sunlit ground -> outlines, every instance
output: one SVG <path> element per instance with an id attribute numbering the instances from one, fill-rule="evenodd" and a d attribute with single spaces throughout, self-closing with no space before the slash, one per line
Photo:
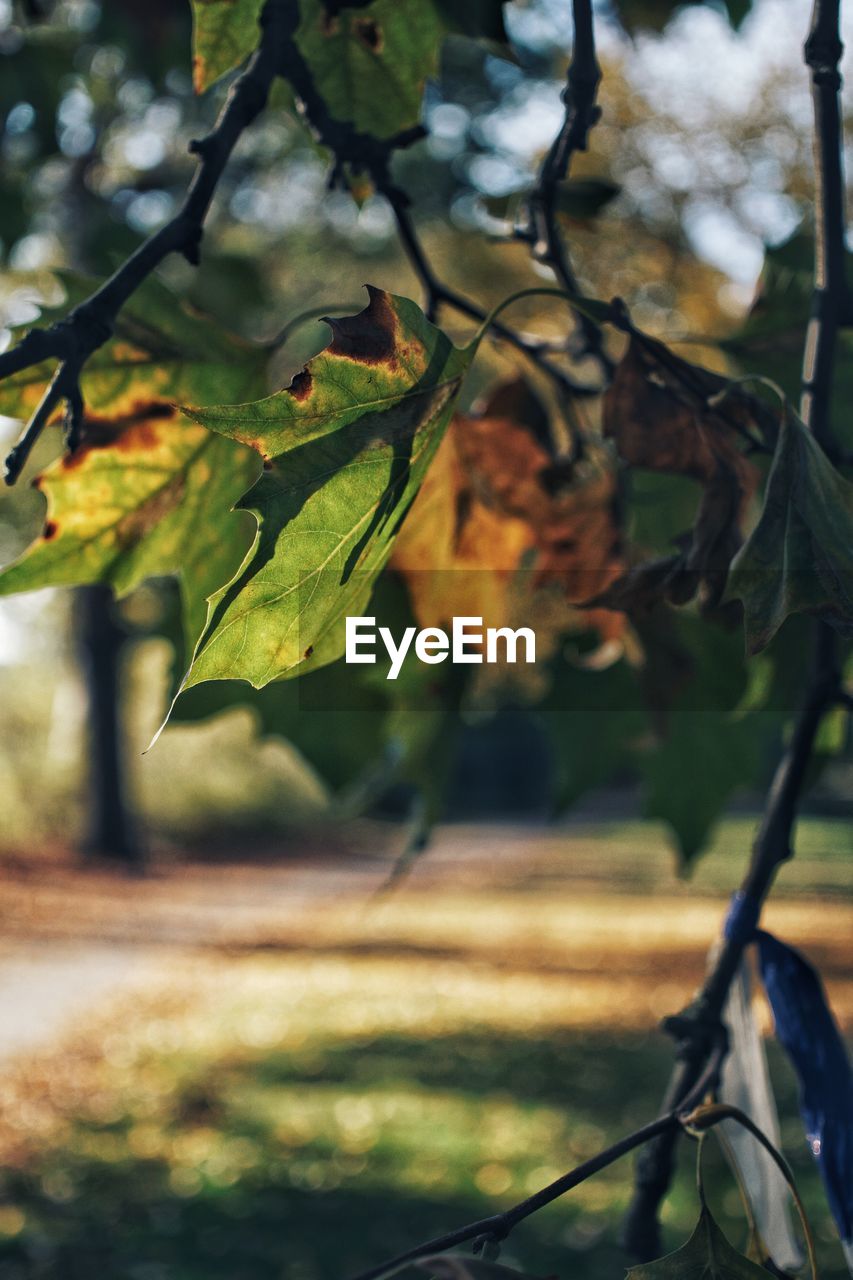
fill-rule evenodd
<path id="1" fill-rule="evenodd" d="M 60 1048 L 23 1058 L 0 1075 L 3 1105 L 0 1276 L 134 1280 L 259 1279 L 341 1280 L 420 1240 L 514 1202 L 654 1115 L 671 1059 L 669 1044 L 651 1030 L 660 1016 L 679 1007 L 697 981 L 749 831 L 748 822 L 729 823 L 693 885 L 674 878 L 655 829 L 636 825 L 558 836 L 540 832 L 526 839 L 517 829 L 476 837 L 474 828 L 445 832 L 434 857 L 391 899 L 368 901 L 382 869 L 313 899 L 297 876 L 289 901 L 286 869 L 260 866 L 189 871 L 127 886 L 104 877 L 11 878 L 10 894 L 44 944 L 87 928 L 93 936 L 130 936 L 160 944 L 147 988 L 88 1018 Z M 767 924 L 818 962 L 846 1031 L 853 1027 L 853 981 L 850 970 L 849 834 L 840 823 L 804 823 L 797 862 L 785 869 Z M 503 1256 L 535 1275 L 620 1277 L 626 1261 L 618 1248 L 619 1220 L 631 1192 L 629 1159 L 588 1181 L 514 1235 Z M 794 1082 L 785 1063 L 771 1052 L 785 1146 L 813 1217 L 824 1277 L 842 1276 L 842 1263 L 797 1118 Z M 664 1214 L 670 1245 L 685 1238 L 696 1210 L 690 1153 L 685 1148 L 681 1176 Z M 744 1242 L 743 1222 L 734 1185 L 714 1156 L 712 1199 L 733 1242 Z M 192 919 L 198 925 L 193 947 L 173 945 L 177 920 L 187 944 Z"/>

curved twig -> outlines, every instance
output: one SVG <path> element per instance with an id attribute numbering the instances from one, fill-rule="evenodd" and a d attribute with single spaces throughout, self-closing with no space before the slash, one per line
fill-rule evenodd
<path id="1" fill-rule="evenodd" d="M 676 1131 L 683 1121 L 674 1111 L 633 1132 L 504 1212 L 474 1221 L 444 1235 L 425 1242 L 357 1276 L 353 1280 L 385 1280 L 409 1264 L 473 1240 L 476 1251 L 489 1241 L 501 1241 L 521 1222 L 628 1153 L 666 1131 Z"/>
<path id="2" fill-rule="evenodd" d="M 602 114 L 596 102 L 601 70 L 596 55 L 591 0 L 573 0 L 574 44 L 563 97 L 566 109 L 563 123 L 541 165 L 537 182 L 527 202 L 528 223 L 522 237 L 529 241 L 534 259 L 552 270 L 561 287 L 572 293 L 578 293 L 577 283 L 559 223 L 557 204 L 560 184 L 568 175 L 573 154 L 587 149 L 589 132 Z M 601 327 L 588 317 L 579 314 L 577 319 L 579 339 L 578 354 L 591 356 L 596 360 L 607 379 L 612 374 L 614 365 L 603 344 Z"/>

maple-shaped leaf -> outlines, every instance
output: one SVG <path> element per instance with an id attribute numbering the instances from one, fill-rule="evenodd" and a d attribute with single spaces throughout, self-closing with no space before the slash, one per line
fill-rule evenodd
<path id="1" fill-rule="evenodd" d="M 790 615 L 800 613 L 816 614 L 848 636 L 853 630 L 853 485 L 839 474 L 809 431 L 791 409 L 785 409 L 759 521 L 731 565 L 729 596 L 743 602 L 748 651 L 754 655 L 765 647 Z"/>
<path id="2" fill-rule="evenodd" d="M 530 394 L 523 383 L 510 383 L 496 390 L 476 417 L 469 418 L 460 437 L 460 452 L 472 485 L 482 502 L 500 512 L 524 521 L 532 532 L 537 582 L 558 584 L 568 602 L 582 605 L 600 594 L 625 570 L 617 512 L 617 475 L 609 453 L 587 440 L 579 461 L 555 463 L 534 429 L 535 416 L 529 405 Z"/>
<path id="3" fill-rule="evenodd" d="M 208 679 L 241 678 L 259 688 L 273 679 L 306 671 L 336 659 L 344 650 L 344 617 L 364 613 L 377 577 L 388 560 L 399 528 L 415 497 L 447 427 L 461 383 L 477 344 L 459 350 L 411 301 L 369 287 L 369 305 L 357 316 L 329 321 L 333 342 L 296 375 L 288 388 L 253 404 L 188 411 L 196 421 L 258 450 L 266 464 L 259 482 L 239 505 L 257 516 L 258 537 L 234 581 L 212 601 L 210 620 L 185 683 L 187 687 Z"/>
<path id="4" fill-rule="evenodd" d="M 440 46 L 446 34 L 457 32 L 501 42 L 505 37 L 499 0 L 481 0 L 458 7 L 449 0 L 381 0 L 349 6 L 337 0 L 299 0 L 300 21 L 295 37 L 297 55 L 303 59 L 314 87 L 334 120 L 352 125 L 361 132 L 385 139 L 419 123 L 425 81 L 438 74 Z M 194 31 L 193 71 L 195 88 L 200 93 L 247 58 L 259 41 L 258 21 L 264 0 L 192 0 Z"/>
<path id="5" fill-rule="evenodd" d="M 80 449 L 48 468 L 38 480 L 48 502 L 45 530 L 19 561 L 0 576 L 0 589 L 4 594 L 48 586 L 109 582 L 121 596 L 148 577 L 179 573 L 181 577 L 185 635 L 191 649 L 205 624 L 207 596 L 231 578 L 251 545 L 252 519 L 227 517 L 233 505 L 258 476 L 257 458 L 180 417 L 171 400 L 193 400 L 197 403 L 264 394 L 269 351 L 241 340 L 186 304 L 156 278 L 149 277 L 118 315 L 113 337 L 87 360 L 80 379 L 88 414 Z M 46 362 L 0 381 L 0 412 L 25 418 L 37 403 L 54 369 Z M 89 296 L 92 281 L 67 272 L 61 276 L 67 297 L 63 307 L 45 310 L 41 323 L 49 323 Z"/>
<path id="6" fill-rule="evenodd" d="M 461 439 L 470 420 L 458 414 L 452 422 L 396 542 L 390 566 L 404 577 L 415 617 L 421 626 L 447 626 L 454 616 L 480 616 L 488 628 L 508 625 L 512 620 L 512 587 L 525 555 L 533 549 L 533 532 L 526 522 L 485 505 L 476 494 L 460 457 Z"/>
<path id="7" fill-rule="evenodd" d="M 34 482 L 47 499 L 47 517 L 42 534 L 19 559 L 0 573 L 0 595 L 52 586 L 108 582 L 121 597 L 149 577 L 178 574 L 181 584 L 187 640 L 192 648 L 207 617 L 207 597 L 234 575 L 252 542 L 252 519 L 228 516 L 235 503 L 261 470 L 256 454 L 185 420 L 173 406 L 157 401 L 138 404 L 130 414 L 112 419 L 87 418 L 80 447 L 49 466 Z"/>
<path id="8" fill-rule="evenodd" d="M 635 333 L 604 397 L 604 434 L 615 441 L 620 456 L 629 466 L 688 477 L 701 483 L 703 491 L 685 547 L 666 584 L 671 600 L 684 604 L 703 586 L 708 604 L 717 604 L 723 591 L 730 561 L 742 542 L 741 523 L 747 501 L 754 491 L 759 473 L 737 445 L 741 437 L 762 436 L 775 427 L 764 404 L 716 373 L 681 359 L 660 342 Z M 636 584 L 641 596 L 648 587 L 646 580 Z M 725 392 L 719 403 L 708 403 Z"/>
<path id="9" fill-rule="evenodd" d="M 677 1250 L 655 1261 L 631 1268 L 626 1272 L 629 1280 L 767 1280 L 767 1272 L 735 1249 L 729 1242 L 713 1218 L 707 1206 L 703 1205 L 697 1226 L 687 1243 Z"/>
<path id="10" fill-rule="evenodd" d="M 193 51 L 192 55 L 193 83 L 196 93 L 202 93 L 224 75 L 239 66 L 257 47 L 260 37 L 259 20 L 264 0 L 191 0 L 193 23 Z"/>
<path id="11" fill-rule="evenodd" d="M 562 812 L 572 805 L 585 793 L 610 783 L 629 766 L 635 766 L 638 744 L 649 736 L 650 725 L 637 674 L 624 659 L 603 670 L 594 670 L 570 663 L 563 654 L 554 661 L 551 694 L 541 711 L 541 718 L 548 734 L 553 760 L 555 811 Z"/>
<path id="12" fill-rule="evenodd" d="M 96 414 L 128 416 L 140 401 L 204 402 L 211 403 L 249 398 L 264 393 L 269 350 L 245 341 L 221 328 L 213 319 L 193 309 L 155 277 L 148 277 L 116 316 L 114 336 L 87 359 L 81 374 L 81 388 L 87 408 Z M 0 413 L 13 417 L 28 418 L 55 371 L 55 362 L 46 361 L 0 380 Z M 81 302 L 91 293 L 95 282 L 79 275 L 61 273 L 67 300 L 60 306 L 43 310 L 40 326 L 64 318 L 69 308 Z"/>
<path id="13" fill-rule="evenodd" d="M 424 626 L 446 626 L 454 616 L 481 616 L 486 627 L 520 627 L 536 618 L 537 662 L 548 655 L 567 632 L 594 627 L 604 639 L 617 643 L 625 628 L 625 616 L 609 610 L 582 610 L 577 607 L 599 593 L 624 571 L 615 506 L 615 475 L 612 467 L 600 466 L 595 455 L 572 467 L 555 467 L 544 441 L 547 435 L 547 414 L 523 379 L 498 386 L 473 415 L 456 415 L 397 542 L 391 564 L 405 579 L 416 618 Z"/>

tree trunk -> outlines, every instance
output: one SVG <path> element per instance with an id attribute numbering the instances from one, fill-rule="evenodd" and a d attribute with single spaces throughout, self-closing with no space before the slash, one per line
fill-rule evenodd
<path id="1" fill-rule="evenodd" d="M 87 697 L 87 733 L 88 799 L 84 848 L 87 854 L 111 859 L 136 868 L 141 864 L 141 853 L 132 813 L 127 802 L 127 794 L 120 680 L 121 652 L 125 636 L 115 617 L 111 591 L 107 586 L 96 585 L 78 588 L 75 601 L 75 628 L 78 654 Z"/>

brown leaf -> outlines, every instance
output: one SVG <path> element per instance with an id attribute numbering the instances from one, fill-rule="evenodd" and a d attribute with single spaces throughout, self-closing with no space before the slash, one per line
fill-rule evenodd
<path id="1" fill-rule="evenodd" d="M 687 476 L 706 484 L 715 477 L 721 457 L 743 476 L 755 470 L 737 446 L 738 435 L 758 437 L 776 433 L 776 421 L 764 404 L 720 375 L 681 359 L 660 343 L 643 335 L 633 335 L 604 398 L 603 415 L 604 435 L 615 440 L 620 456 L 630 465 Z M 708 400 L 724 391 L 728 392 L 720 404 L 709 408 Z"/>
<path id="2" fill-rule="evenodd" d="M 740 438 L 763 438 L 775 427 L 769 410 L 758 400 L 719 375 L 681 359 L 656 340 L 635 333 L 604 398 L 603 423 L 605 436 L 614 440 L 621 458 L 631 466 L 689 477 L 701 483 L 704 489 L 691 533 L 686 535 L 680 558 L 667 575 L 634 575 L 633 583 L 644 595 L 656 579 L 665 584 L 668 599 L 683 604 L 702 590 L 704 604 L 714 605 L 722 595 L 730 563 L 742 540 L 741 525 L 745 509 L 757 485 L 758 471 L 738 446 Z M 609 597 L 627 606 L 626 584 L 618 584 Z M 708 401 L 725 390 L 725 396 L 712 406 Z"/>
<path id="3" fill-rule="evenodd" d="M 406 579 L 416 619 L 423 626 L 444 626 L 455 616 L 481 616 L 486 626 L 506 626 L 510 619 L 509 584 L 525 553 L 533 549 L 533 531 L 521 520 L 489 508 L 475 495 L 459 455 L 459 439 L 468 419 L 455 418 L 432 463 L 414 505 L 398 535 L 391 563 Z"/>
<path id="4" fill-rule="evenodd" d="M 476 416 L 457 416 L 399 537 L 393 563 L 408 579 L 419 620 L 435 624 L 437 614 L 470 613 L 489 619 L 488 625 L 506 625 L 511 607 L 510 588 L 522 561 L 533 571 L 526 576 L 528 591 L 555 583 L 565 604 L 580 605 L 600 595 L 625 569 L 616 517 L 616 477 L 605 451 L 589 448 L 580 464 L 555 466 L 542 441 L 548 430 L 543 411 L 522 382 L 501 386 Z M 621 634 L 625 621 L 617 614 L 603 609 L 592 620 L 610 640 Z"/>

